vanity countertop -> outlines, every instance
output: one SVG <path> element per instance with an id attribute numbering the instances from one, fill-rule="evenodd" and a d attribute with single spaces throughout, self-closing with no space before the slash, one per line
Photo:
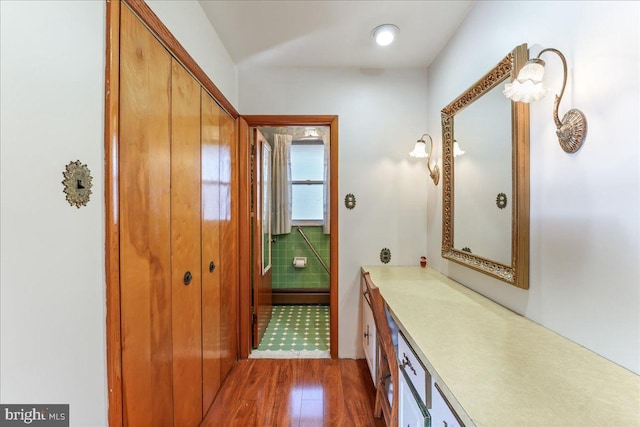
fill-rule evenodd
<path id="1" fill-rule="evenodd" d="M 372 280 L 379 289 L 400 329 L 466 426 L 580 426 L 640 427 L 640 377 L 633 373 L 542 326 L 501 306 L 430 268 L 394 266 L 363 266 L 362 271 L 369 272 Z"/>

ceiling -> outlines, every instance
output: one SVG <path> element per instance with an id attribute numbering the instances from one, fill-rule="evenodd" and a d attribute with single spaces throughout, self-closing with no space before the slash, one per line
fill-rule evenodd
<path id="1" fill-rule="evenodd" d="M 455 32 L 474 4 L 475 0 L 382 1 L 346 0 L 233 1 L 199 0 L 203 9 L 235 63 L 239 66 L 272 67 L 329 67 L 352 68 L 404 68 L 427 67 Z M 377 26 L 386 23 L 396 24 L 400 30 L 395 42 L 386 47 L 377 46 L 370 33 Z"/>

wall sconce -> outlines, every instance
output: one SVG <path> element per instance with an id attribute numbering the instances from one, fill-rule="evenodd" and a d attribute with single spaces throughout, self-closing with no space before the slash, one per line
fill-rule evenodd
<path id="1" fill-rule="evenodd" d="M 435 185 L 438 185 L 439 181 L 439 177 L 440 173 L 437 161 L 432 169 L 431 164 L 431 155 L 433 152 L 433 140 L 429 134 L 424 134 L 415 144 L 413 151 L 408 154 L 412 157 L 419 158 L 427 158 L 427 166 L 431 177 Z M 430 142 L 430 155 L 426 151 L 426 147 L 425 136 L 429 138 Z"/>
<path id="2" fill-rule="evenodd" d="M 503 93 L 506 97 L 514 101 L 527 103 L 541 99 L 546 95 L 548 89 L 544 88 L 542 82 L 545 62 L 539 58 L 544 52 L 552 52 L 558 55 L 562 61 L 564 74 L 562 87 L 560 95 L 556 95 L 554 106 L 553 116 L 557 129 L 556 133 L 560 144 L 564 151 L 568 153 L 574 153 L 580 149 L 586 137 L 587 129 L 587 123 L 585 115 L 579 110 L 571 109 L 566 113 L 561 122 L 558 117 L 558 108 L 565 89 L 567 78 L 567 65 L 565 57 L 559 50 L 552 48 L 546 48 L 541 51 L 536 58 L 528 60 L 519 72 L 516 80 L 506 84 Z"/>
<path id="3" fill-rule="evenodd" d="M 453 154 L 453 156 L 454 158 L 462 155 L 466 152 L 460 148 L 458 141 L 454 139 Z"/>

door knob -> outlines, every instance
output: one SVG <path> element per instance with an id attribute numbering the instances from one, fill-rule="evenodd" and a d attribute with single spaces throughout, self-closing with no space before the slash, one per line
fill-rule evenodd
<path id="1" fill-rule="evenodd" d="M 192 275 L 190 271 L 188 271 L 184 274 L 183 281 L 185 285 L 189 285 L 192 279 Z"/>
<path id="2" fill-rule="evenodd" d="M 215 265 L 213 261 L 211 261 L 209 265 L 209 270 L 211 274 L 214 270 L 216 266 Z"/>

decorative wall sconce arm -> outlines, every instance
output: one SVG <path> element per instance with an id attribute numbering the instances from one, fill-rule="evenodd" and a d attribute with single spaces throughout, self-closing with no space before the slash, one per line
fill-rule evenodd
<path id="1" fill-rule="evenodd" d="M 437 162 L 435 162 L 433 168 L 431 166 L 431 160 L 433 152 L 433 142 L 432 137 L 428 134 L 423 134 L 422 136 L 415 144 L 413 151 L 408 154 L 412 157 L 419 158 L 427 158 L 427 165 L 430 176 L 436 186 L 439 182 L 440 172 Z M 425 137 L 428 137 L 430 141 L 430 149 L 428 154 L 426 151 L 426 144 Z"/>
<path id="2" fill-rule="evenodd" d="M 546 48 L 541 51 L 536 58 L 531 59 L 526 62 L 513 82 L 505 84 L 504 95 L 514 101 L 527 103 L 541 99 L 546 95 L 548 89 L 544 88 L 542 81 L 544 73 L 545 62 L 539 58 L 546 52 L 552 52 L 559 56 L 563 65 L 563 82 L 560 94 L 555 97 L 553 116 L 557 131 L 559 142 L 564 151 L 568 153 L 574 153 L 580 149 L 586 137 L 587 129 L 587 122 L 584 113 L 577 109 L 570 109 L 560 121 L 558 114 L 559 105 L 565 90 L 567 79 L 567 64 L 566 59 L 560 51 L 554 48 Z"/>

